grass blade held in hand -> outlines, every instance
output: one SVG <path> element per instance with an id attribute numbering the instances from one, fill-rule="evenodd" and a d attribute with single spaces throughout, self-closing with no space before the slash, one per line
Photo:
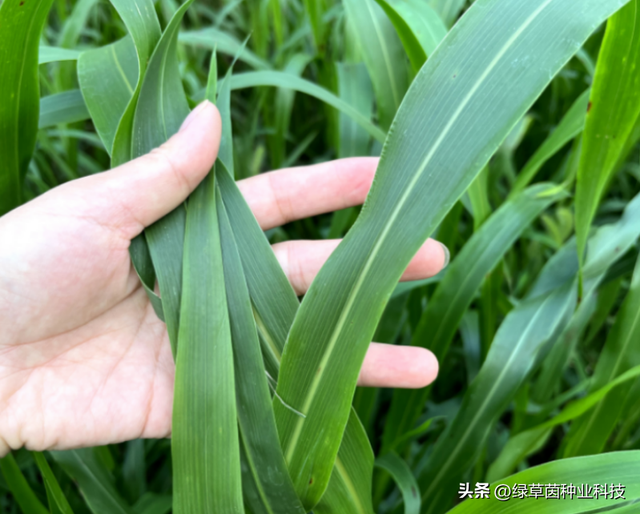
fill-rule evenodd
<path id="1" fill-rule="evenodd" d="M 252 307 L 241 260 L 230 223 L 218 190 L 216 202 L 220 229 L 224 272 L 232 339 L 240 436 L 248 469 L 245 473 L 254 485 L 257 494 L 250 499 L 245 492 L 245 501 L 253 512 L 288 514 L 304 514 L 305 510 L 296 495 L 281 450 L 271 403 L 271 398 Z"/>
<path id="2" fill-rule="evenodd" d="M 238 435 L 234 366 L 228 307 L 226 297 L 218 218 L 216 207 L 214 174 L 210 173 L 190 197 L 187 213 L 184 253 L 184 283 L 181 310 L 182 323 L 179 330 L 179 343 L 176 361 L 176 374 L 172 437 L 173 476 L 174 482 L 174 514 L 184 514 L 212 512 L 243 514 L 239 441 Z"/>

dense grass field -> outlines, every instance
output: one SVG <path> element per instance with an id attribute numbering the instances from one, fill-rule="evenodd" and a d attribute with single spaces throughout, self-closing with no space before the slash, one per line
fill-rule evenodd
<path id="1" fill-rule="evenodd" d="M 64 183 L 107 170 L 160 144 L 182 120 L 170 118 L 207 98 L 218 103 L 225 131 L 216 171 L 186 206 L 187 218 L 166 217 L 179 247 L 202 248 L 214 271 L 177 262 L 183 297 L 172 298 L 163 281 L 177 268 L 155 257 L 166 250 L 149 229 L 140 244 L 151 250 L 152 262 L 133 261 L 152 268 L 151 291 L 157 280 L 180 378 L 172 440 L 137 440 L 102 447 L 38 453 L 19 448 L 0 461 L 0 510 L 4 513 L 246 513 L 410 514 L 532 512 L 640 512 L 640 268 L 637 263 L 640 232 L 640 0 L 195 0 L 181 4 L 176 0 L 3 0 L 0 11 L 0 215 Z M 274 269 L 274 258 L 232 183 L 265 171 L 383 153 L 363 216 L 359 207 L 293 222 L 265 232 L 269 242 L 346 238 L 300 305 Z M 200 444 L 208 431 L 191 376 L 212 387 L 210 367 L 175 350 L 206 344 L 193 334 L 208 327 L 186 299 L 201 300 L 200 282 L 223 294 L 242 289 L 248 298 L 215 312 L 249 330 L 259 359 L 232 336 L 227 343 L 262 378 L 255 391 L 270 390 L 273 404 L 238 386 L 247 377 L 229 374 L 234 442 L 228 449 L 231 466 L 214 463 Z M 354 387 L 366 346 L 371 341 L 429 348 L 440 360 L 440 375 L 432 387 L 414 391 Z M 431 235 L 451 251 L 451 264 L 433 279 L 396 283 L 415 251 Z M 477 497 L 482 484 L 491 484 L 491 499 L 460 499 L 466 485 Z M 568 499 L 570 484 L 591 486 L 590 499 Z M 565 485 L 564 499 L 544 499 L 547 484 Z M 282 446 L 249 435 L 278 429 Z M 272 338 L 285 353 L 281 364 L 265 349 Z M 198 228 L 221 236 L 206 247 L 196 236 Z M 497 501 L 495 484 L 507 484 L 511 500 Z M 253 407 L 268 411 L 267 420 L 241 416 Z M 221 511 L 220 498 L 236 496 L 240 505 Z M 280 466 L 292 474 L 284 483 L 272 479 Z M 141 36 L 136 23 L 152 27 L 158 34 Z M 213 477 L 189 464 L 208 461 Z M 229 247 L 237 248 L 238 260 L 225 260 Z M 235 433 L 237 403 L 242 454 Z M 539 500 L 529 486 L 543 487 Z M 18 107 L 14 92 L 25 92 Z"/>

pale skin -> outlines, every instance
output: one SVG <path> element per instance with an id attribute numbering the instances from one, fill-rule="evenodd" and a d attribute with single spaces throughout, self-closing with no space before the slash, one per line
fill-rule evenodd
<path id="1" fill-rule="evenodd" d="M 161 438 L 170 436 L 175 367 L 165 326 L 156 316 L 130 262 L 128 250 L 131 239 L 182 203 L 209 171 L 217 154 L 221 131 L 220 115 L 211 103 L 203 103 L 188 117 L 179 133 L 158 150 L 118 168 L 62 185 L 0 218 L 0 455 L 25 446 L 31 450 L 62 449 L 109 444 L 139 438 Z M 295 220 L 364 203 L 377 165 L 377 158 L 358 158 L 268 173 L 238 183 L 263 230 Z M 438 374 L 438 362 L 428 350 L 372 343 L 359 376 L 360 386 L 418 388 L 430 384 Z M 297 293 L 302 295 L 339 241 L 294 241 L 273 245 L 274 252 Z M 416 280 L 437 274 L 446 264 L 447 252 L 438 242 L 428 240 L 404 273 L 403 280 Z"/>

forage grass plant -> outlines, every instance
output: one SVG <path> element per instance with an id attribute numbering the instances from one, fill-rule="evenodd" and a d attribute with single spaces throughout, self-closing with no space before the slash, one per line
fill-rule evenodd
<path id="1" fill-rule="evenodd" d="M 119 445 L 40 453 L 19 449 L 0 459 L 0 506 L 5 512 L 44 513 L 387 514 L 637 511 L 640 500 L 640 268 L 637 243 L 640 232 L 640 65 L 640 0 L 185 0 L 2 0 L 0 14 L 0 216 L 60 184 L 123 164 L 165 143 L 202 99 L 216 103 L 222 119 L 222 138 L 216 164 L 186 202 L 131 241 L 130 258 L 158 318 L 165 322 L 176 367 L 171 440 L 133 440 Z M 381 156 L 365 206 L 298 221 L 263 232 L 236 182 L 274 168 L 345 157 Z M 358 389 L 356 380 L 372 340 L 431 349 L 441 364 L 440 378 L 432 387 L 416 390 Z M 296 239 L 343 238 L 301 299 L 276 260 L 271 244 Z M 578 484 L 609 486 L 609 493 L 579 500 L 496 499 L 495 491 L 516 491 L 516 484 Z M 412 258 L 430 235 L 451 249 L 452 264 L 432 279 L 398 283 Z M 483 483 L 491 484 L 489 500 L 461 498 Z"/>

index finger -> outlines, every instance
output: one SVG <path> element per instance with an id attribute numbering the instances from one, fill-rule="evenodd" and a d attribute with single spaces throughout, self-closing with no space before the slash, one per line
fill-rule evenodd
<path id="1" fill-rule="evenodd" d="M 372 157 L 358 157 L 332 161 L 315 165 L 285 169 L 258 175 L 238 182 L 241 191 L 263 230 L 267 230 L 295 220 L 335 211 L 362 204 L 365 200 L 372 183 L 379 159 Z"/>

